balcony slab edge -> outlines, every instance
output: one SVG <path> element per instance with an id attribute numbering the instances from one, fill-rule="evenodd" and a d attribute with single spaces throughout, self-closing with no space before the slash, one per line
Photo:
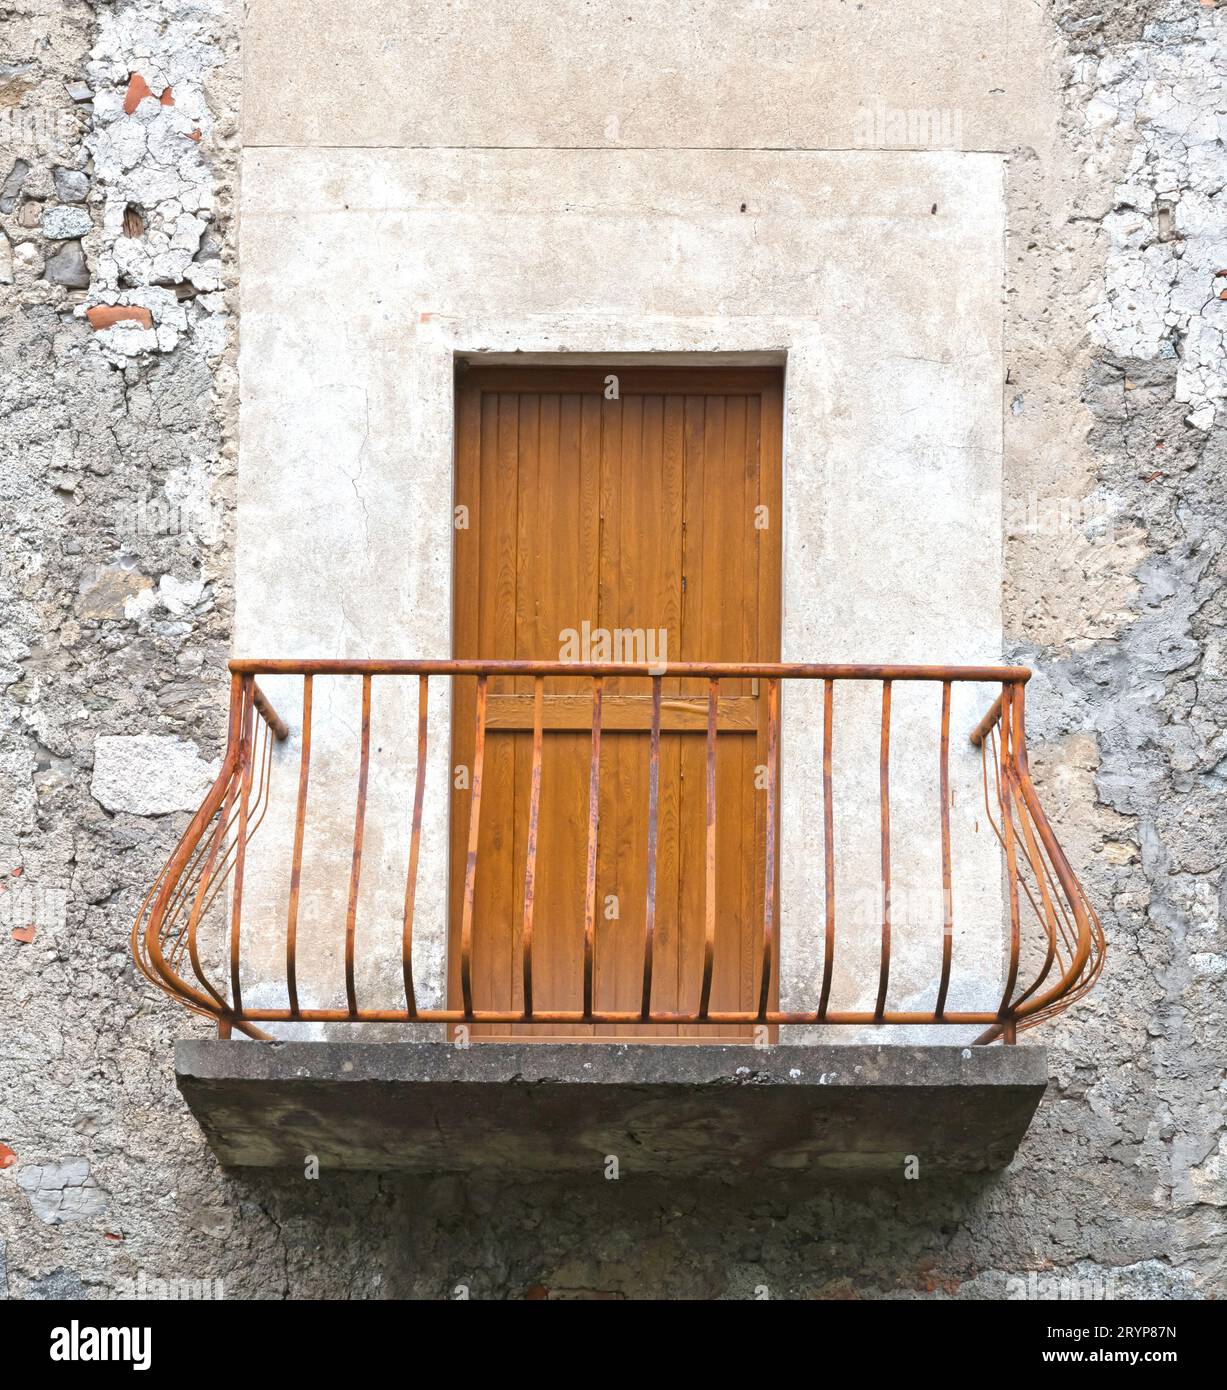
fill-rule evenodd
<path id="1" fill-rule="evenodd" d="M 497 1172 L 527 1176 L 568 1172 L 600 1175 L 609 1155 L 618 1156 L 621 1175 L 719 1176 L 746 1174 L 902 1173 L 909 1158 L 923 1171 L 987 1172 L 1007 1165 L 1047 1087 L 1047 1053 L 1043 1047 L 993 1047 L 820 1045 L 755 1048 L 721 1044 L 479 1043 L 465 1049 L 445 1042 L 351 1043 L 182 1040 L 176 1044 L 176 1081 L 221 1163 L 229 1167 L 298 1168 L 313 1154 L 323 1169 L 398 1171 L 426 1174 Z"/>

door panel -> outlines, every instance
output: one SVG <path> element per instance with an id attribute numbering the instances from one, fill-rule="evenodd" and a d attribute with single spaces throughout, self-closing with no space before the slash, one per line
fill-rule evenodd
<path id="1" fill-rule="evenodd" d="M 773 661 L 779 658 L 781 390 L 775 371 L 477 368 L 464 372 L 457 385 L 457 504 L 467 506 L 469 526 L 456 531 L 455 656 L 558 660 L 563 630 L 665 629 L 668 660 Z M 578 1010 L 581 1004 L 590 755 L 590 680 L 577 678 L 546 681 L 533 941 L 535 1007 Z M 604 685 L 594 993 L 597 1009 L 637 1009 L 642 981 L 646 904 L 650 681 L 611 677 Z M 473 928 L 473 993 L 477 1009 L 522 1007 L 522 922 L 532 754 L 533 680 L 491 678 Z M 663 682 L 653 1008 L 694 1008 L 701 984 L 705 900 L 706 682 L 671 678 Z M 766 757 L 766 703 L 750 680 L 721 684 L 717 748 L 717 940 L 712 1009 L 754 1007 L 761 954 L 765 800 L 754 775 Z M 746 1038 L 753 1030 L 646 1025 L 481 1025 L 473 1037 Z M 450 999 L 460 1002 L 458 946 L 470 794 L 462 787 L 452 806 Z M 474 682 L 455 682 L 452 764 L 470 766 L 473 752 Z M 619 400 L 604 399 L 605 376 L 619 377 Z"/>

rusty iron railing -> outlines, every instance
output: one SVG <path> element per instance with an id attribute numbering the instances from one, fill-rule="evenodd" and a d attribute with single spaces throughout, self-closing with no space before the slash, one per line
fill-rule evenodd
<path id="1" fill-rule="evenodd" d="M 265 1023 L 928 1025 L 983 1025 L 976 1042 L 1015 1041 L 1017 1032 L 1051 1018 L 1089 991 L 1103 966 L 1102 928 L 1041 807 L 1030 773 L 1024 731 L 1024 690 L 1030 671 L 1019 667 L 686 663 L 662 665 L 528 661 L 233 660 L 228 738 L 220 774 L 142 905 L 131 936 L 136 963 L 148 979 L 196 1013 L 216 1019 L 222 1037 L 236 1029 L 263 1040 Z M 586 872 L 582 935 L 582 996 L 567 1010 L 534 1008 L 533 891 L 541 791 L 543 689 L 549 679 L 590 681 L 590 750 Z M 636 1010 L 602 1010 L 594 1005 L 595 962 L 601 948 L 595 910 L 604 681 L 625 676 L 651 681 L 646 901 L 641 997 Z M 529 830 L 521 943 L 522 1008 L 493 1010 L 474 1007 L 473 925 L 489 683 L 498 677 L 533 679 Z M 344 918 L 345 1008 L 301 1007 L 298 988 L 298 917 L 311 763 L 313 682 L 321 676 L 361 677 L 359 758 L 352 852 Z M 897 682 L 932 683 L 940 732 L 934 752 L 941 795 L 936 817 L 944 905 L 936 1002 L 931 1011 L 891 1009 L 891 691 Z M 716 750 L 722 680 L 762 682 L 767 695 L 766 845 L 761 897 L 761 949 L 753 1008 L 731 1011 L 711 1008 L 716 935 Z M 652 1006 L 663 679 L 697 679 L 705 682 L 706 804 L 702 975 L 691 1007 L 662 1010 Z M 356 925 L 371 749 L 371 686 L 383 679 L 415 679 L 418 685 L 417 755 L 401 942 L 403 1002 L 394 1008 L 360 1008 L 356 986 Z M 414 980 L 413 937 L 426 782 L 430 678 L 476 682 L 476 716 L 459 941 L 460 1007 L 419 1008 Z M 838 916 L 832 773 L 834 689 L 841 682 L 879 683 L 881 691 L 879 778 L 881 896 L 880 947 L 874 1008 L 851 1011 L 830 1008 Z M 822 966 L 808 1010 L 772 1008 L 772 984 L 779 967 L 776 834 L 781 683 L 804 681 L 822 684 L 822 819 L 814 848 L 824 866 L 825 912 L 820 929 Z M 1001 847 L 1007 908 L 1004 990 L 981 1010 L 949 1010 L 954 941 L 950 767 L 951 688 L 960 683 L 999 683 L 1001 692 L 970 738 L 982 750 L 984 807 Z M 248 1007 L 240 978 L 246 851 L 268 808 L 274 744 L 290 734 L 255 680 L 263 674 L 302 680 L 302 719 L 286 930 L 286 1008 Z M 202 923 L 212 915 L 222 942 L 220 970 L 207 971 L 201 949 Z"/>

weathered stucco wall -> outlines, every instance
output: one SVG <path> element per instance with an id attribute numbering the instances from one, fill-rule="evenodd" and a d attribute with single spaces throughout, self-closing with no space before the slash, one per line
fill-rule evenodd
<path id="1" fill-rule="evenodd" d="M 1223 502 L 1221 268 L 1223 10 L 1202 0 L 1055 0 L 1040 6 L 818 6 L 809 30 L 778 5 L 642 7 L 552 29 L 534 5 L 501 30 L 483 26 L 481 6 L 456 21 L 342 6 L 249 6 L 245 126 L 239 126 L 237 18 L 220 3 L 28 3 L 8 21 L 0 63 L 2 393 L 4 729 L 0 737 L 0 1019 L 0 1287 L 13 1297 L 122 1294 L 137 1279 L 223 1279 L 228 1296 L 542 1296 L 545 1292 L 735 1296 L 1027 1296 L 1078 1278 L 1092 1294 L 1222 1295 L 1227 1197 L 1223 1005 Z M 172 1084 L 171 1039 L 198 1028 L 134 977 L 125 938 L 140 898 L 174 840 L 222 736 L 233 573 L 235 147 L 312 146 L 329 130 L 343 180 L 367 159 L 348 145 L 835 149 L 907 145 L 907 110 L 957 112 L 961 148 L 1005 156 L 1007 200 L 1003 374 L 1006 651 L 1037 666 L 1029 707 L 1042 789 L 1108 929 L 1109 968 L 1094 996 L 1050 1030 L 1054 1084 L 1014 1164 L 1000 1178 L 823 1186 L 605 1181 L 542 1185 L 220 1173 Z M 136 327 L 91 328 L 88 306 L 136 310 Z M 336 262 L 317 261 L 302 290 L 324 300 Z M 142 72 L 154 97 L 123 113 L 131 72 Z M 879 281 L 893 293 L 901 271 L 884 237 Z"/>

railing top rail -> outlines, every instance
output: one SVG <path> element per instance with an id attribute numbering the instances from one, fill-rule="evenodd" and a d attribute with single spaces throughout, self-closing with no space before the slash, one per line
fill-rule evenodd
<path id="1" fill-rule="evenodd" d="M 950 681 L 978 683 L 1023 684 L 1031 677 L 1030 668 L 1004 665 L 949 665 L 692 662 L 587 662 L 520 660 L 459 660 L 296 658 L 243 658 L 230 661 L 229 670 L 237 676 L 279 675 L 415 675 L 653 677 L 735 678 L 892 681 Z"/>

